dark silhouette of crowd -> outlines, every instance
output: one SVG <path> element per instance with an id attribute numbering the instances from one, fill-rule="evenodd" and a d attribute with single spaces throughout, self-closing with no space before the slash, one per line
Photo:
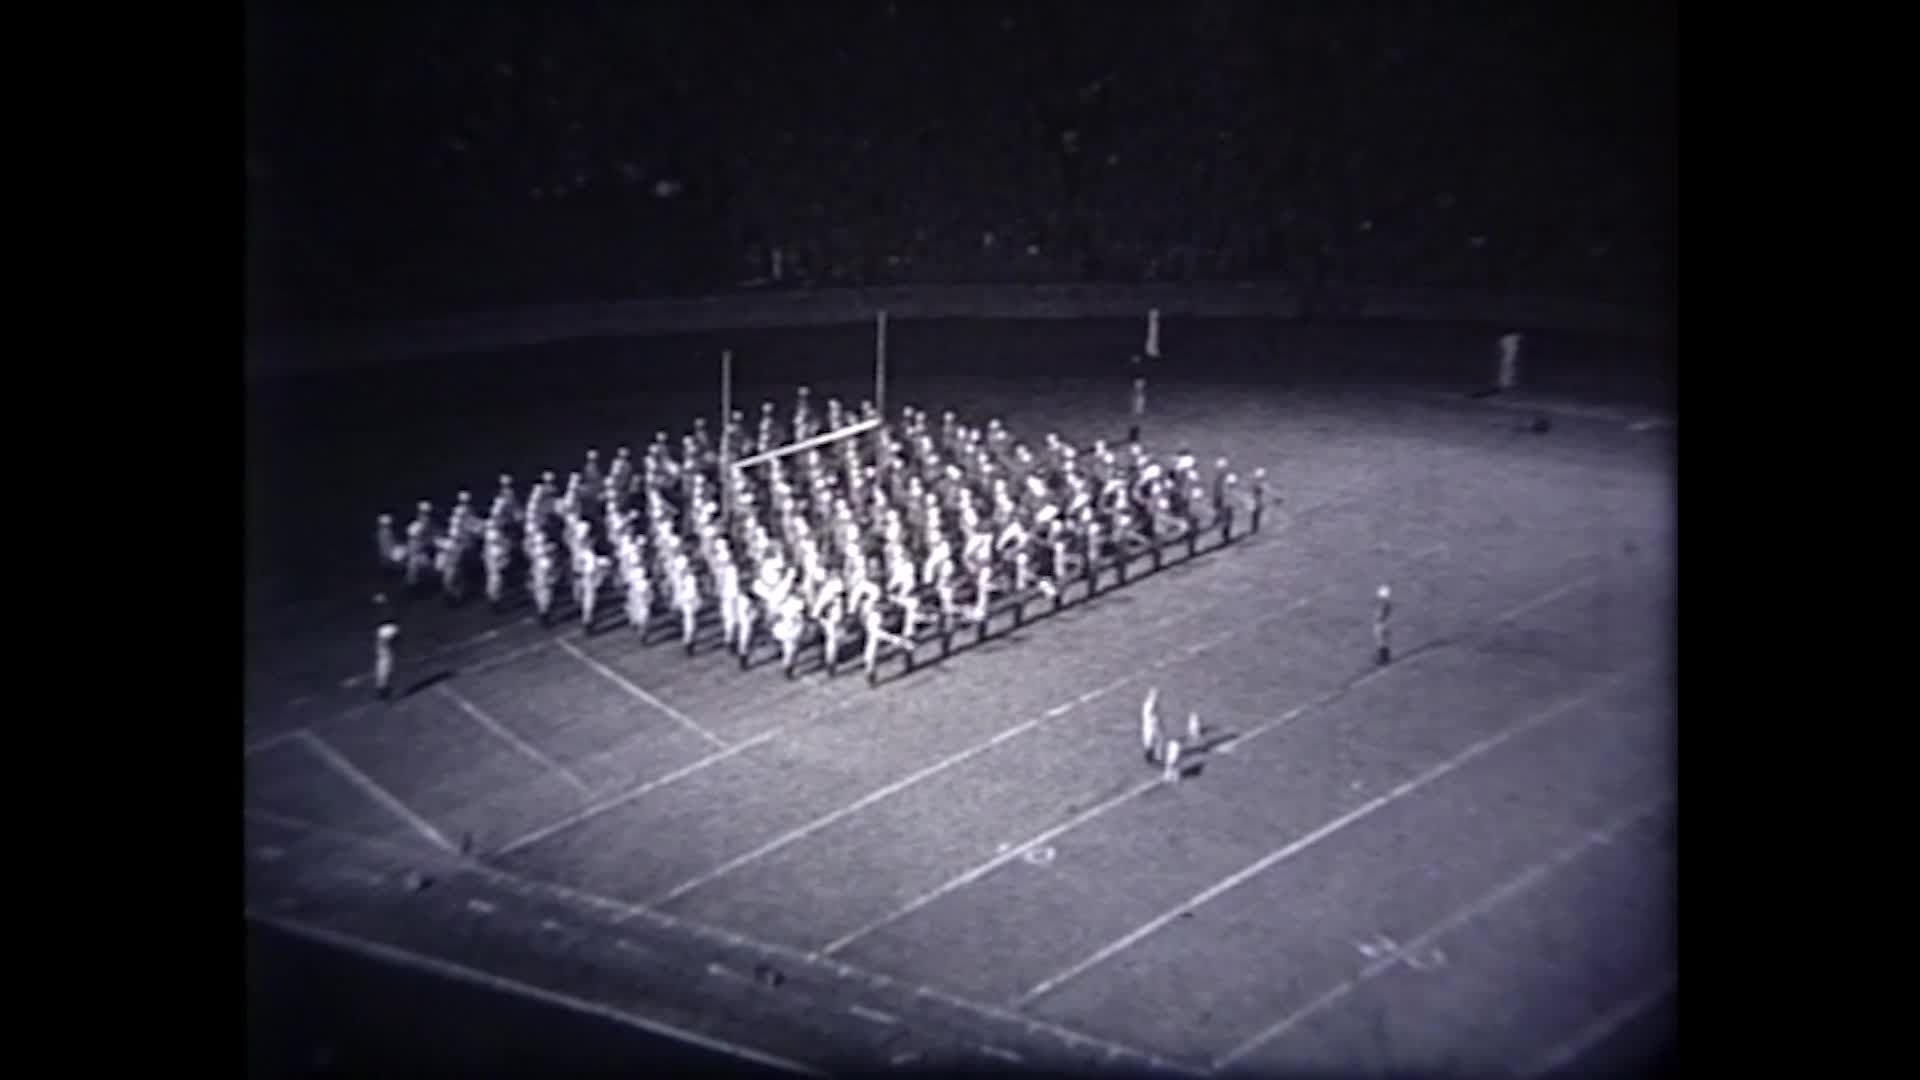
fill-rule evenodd
<path id="1" fill-rule="evenodd" d="M 736 289 L 926 282 L 1281 280 L 1309 290 L 1342 284 L 1489 291 L 1652 305 L 1672 288 L 1672 19 L 1642 5 L 1234 3 L 927 3 L 851 0 L 748 4 L 712 3 L 290 5 L 254 12 L 249 31 L 249 236 L 256 310 L 367 318 Z"/>

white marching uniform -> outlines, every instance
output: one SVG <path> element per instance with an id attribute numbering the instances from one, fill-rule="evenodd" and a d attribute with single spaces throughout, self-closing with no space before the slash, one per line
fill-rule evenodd
<path id="1" fill-rule="evenodd" d="M 675 604 L 682 616 L 682 642 L 688 649 L 692 648 L 701 596 L 697 576 L 686 558 L 682 556 L 676 559 L 675 568 L 674 590 Z"/>
<path id="2" fill-rule="evenodd" d="M 581 592 L 581 612 L 583 625 L 591 627 L 594 618 L 597 596 L 611 569 L 611 560 L 604 556 L 595 556 L 590 551 L 585 561 L 586 567 L 586 575 Z"/>
<path id="3" fill-rule="evenodd" d="M 405 555 L 405 582 L 410 587 L 417 586 L 421 576 L 430 566 L 432 555 L 428 522 L 416 520 L 408 525 L 406 532 Z"/>
<path id="4" fill-rule="evenodd" d="M 377 517 L 376 530 L 376 543 L 378 551 L 378 564 L 383 571 L 400 564 L 404 557 L 404 547 L 400 544 L 390 515 L 382 514 Z"/>
<path id="5" fill-rule="evenodd" d="M 805 604 L 798 595 L 788 592 L 780 601 L 773 613 L 771 631 L 782 650 L 783 668 L 788 674 L 792 673 L 800 639 L 804 630 Z"/>
<path id="6" fill-rule="evenodd" d="M 438 539 L 435 565 L 441 579 L 442 590 L 449 599 L 458 600 L 463 592 L 460 571 L 465 545 L 457 535 L 451 532 Z"/>
<path id="7" fill-rule="evenodd" d="M 495 525 L 488 529 L 484 542 L 483 557 L 486 578 L 485 591 L 489 602 L 497 606 L 502 602 L 510 549 L 504 531 Z"/>
<path id="8" fill-rule="evenodd" d="M 385 697 L 390 693 L 391 683 L 395 665 L 395 643 L 399 633 L 398 626 L 391 622 L 384 622 L 376 628 L 375 643 L 375 687 L 380 696 Z"/>
<path id="9" fill-rule="evenodd" d="M 1159 736 L 1159 724 L 1157 712 L 1158 688 L 1154 687 L 1149 690 L 1143 703 L 1141 711 L 1141 738 L 1146 761 L 1151 764 L 1157 757 L 1156 753 Z"/>
<path id="10" fill-rule="evenodd" d="M 638 631 L 644 633 L 650 619 L 652 603 L 652 582 L 643 569 L 637 567 L 627 577 L 626 610 L 629 623 Z"/>
<path id="11" fill-rule="evenodd" d="M 530 584 L 538 612 L 543 620 L 550 614 L 553 602 L 556 574 L 553 548 L 549 545 L 543 545 L 537 548 L 530 564 Z"/>
<path id="12" fill-rule="evenodd" d="M 1382 585 L 1376 593 L 1377 603 L 1373 621 L 1373 634 L 1378 662 L 1382 664 L 1387 663 L 1391 656 L 1390 619 L 1392 611 L 1391 592 L 1388 586 Z"/>

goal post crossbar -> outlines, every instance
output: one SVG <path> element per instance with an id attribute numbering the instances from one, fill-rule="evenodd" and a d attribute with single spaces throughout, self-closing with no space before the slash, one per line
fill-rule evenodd
<path id="1" fill-rule="evenodd" d="M 722 484 L 721 501 L 722 519 L 731 525 L 733 478 L 742 475 L 742 470 L 837 440 L 853 437 L 879 426 L 886 415 L 887 355 L 887 313 L 883 309 L 876 314 L 874 374 L 874 400 L 877 404 L 878 418 L 862 421 L 791 444 L 736 460 L 732 456 L 731 439 L 725 435 L 733 414 L 733 358 L 731 350 L 722 350 L 720 395 L 721 464 L 728 481 Z"/>
<path id="2" fill-rule="evenodd" d="M 876 417 L 864 420 L 802 440 L 732 461 L 731 469 L 737 472 L 828 443 L 854 437 L 879 427 L 883 422 L 881 418 Z"/>

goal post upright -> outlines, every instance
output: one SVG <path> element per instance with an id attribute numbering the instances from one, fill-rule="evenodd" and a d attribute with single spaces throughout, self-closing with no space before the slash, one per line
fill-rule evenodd
<path id="1" fill-rule="evenodd" d="M 878 414 L 884 420 L 887 415 L 886 388 L 886 370 L 888 315 L 885 309 L 878 311 L 876 333 L 875 383 L 875 401 Z"/>
<path id="2" fill-rule="evenodd" d="M 732 410 L 732 352 L 724 349 L 721 356 L 720 408 L 717 429 L 720 442 L 721 486 L 721 520 L 724 528 L 731 529 L 731 520 L 733 489 L 732 451 L 730 429 Z"/>

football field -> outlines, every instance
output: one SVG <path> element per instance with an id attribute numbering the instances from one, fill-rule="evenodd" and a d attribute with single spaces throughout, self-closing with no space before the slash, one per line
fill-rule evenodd
<path id="1" fill-rule="evenodd" d="M 818 394 L 861 395 L 870 331 L 852 328 L 566 345 L 305 380 L 259 393 L 250 407 L 245 850 L 249 918 L 335 946 L 692 1042 L 757 1068 L 828 1073 L 903 1066 L 1287 1073 L 1377 1070 L 1546 1073 L 1639 1061 L 1671 1040 L 1674 992 L 1674 432 L 1625 344 L 1540 341 L 1521 406 L 1464 397 L 1491 374 L 1494 334 L 1478 330 L 1170 323 L 1167 356 L 1151 374 L 1147 448 L 1267 468 L 1274 495 L 1260 531 L 1118 582 L 869 687 L 854 666 L 795 677 L 665 641 L 416 601 L 405 614 L 404 697 L 383 705 L 370 696 L 373 515 L 467 488 L 483 503 L 503 470 L 521 481 L 714 413 L 713 358 L 729 347 L 768 374 L 735 389 L 741 409 L 808 381 Z M 888 403 L 999 419 L 1032 444 L 1050 430 L 1083 444 L 1124 434 L 1130 324 L 896 323 Z M 1176 783 L 1140 759 L 1139 703 L 1156 686 L 1164 718 L 1200 714 L 1205 739 Z M 1395 595 L 1395 662 L 1373 663 L 1372 596 L 1385 583 Z"/>

